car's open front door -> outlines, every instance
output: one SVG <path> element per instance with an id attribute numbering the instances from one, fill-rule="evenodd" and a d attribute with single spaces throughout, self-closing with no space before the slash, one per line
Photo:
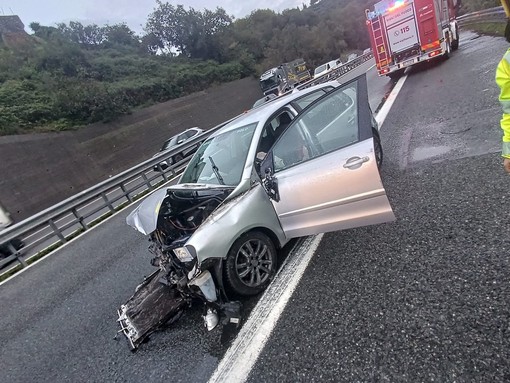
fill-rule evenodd
<path id="1" fill-rule="evenodd" d="M 370 108 L 368 102 L 366 79 L 364 75 L 337 88 L 314 102 L 302 112 L 279 138 L 262 165 L 262 170 L 267 176 L 265 181 L 266 189 L 270 189 L 273 204 L 285 233 L 289 238 L 391 221 L 395 218 L 388 200 L 379 174 L 374 147 Z"/>

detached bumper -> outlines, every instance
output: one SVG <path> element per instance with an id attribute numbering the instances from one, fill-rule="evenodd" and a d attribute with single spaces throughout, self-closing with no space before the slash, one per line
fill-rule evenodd
<path id="1" fill-rule="evenodd" d="M 152 333 L 166 323 L 178 318 L 186 306 L 186 302 L 174 288 L 160 282 L 160 270 L 147 277 L 141 285 L 137 287 L 135 294 L 123 305 L 117 311 L 120 328 L 119 333 L 122 332 L 128 340 L 130 347 L 133 351 Z"/>

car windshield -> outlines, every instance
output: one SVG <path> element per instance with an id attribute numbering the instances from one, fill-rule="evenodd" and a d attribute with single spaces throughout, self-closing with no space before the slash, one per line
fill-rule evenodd
<path id="1" fill-rule="evenodd" d="M 175 136 L 165 141 L 161 150 L 161 151 L 166 150 L 176 145 L 177 143 L 177 136 Z"/>
<path id="2" fill-rule="evenodd" d="M 327 64 L 325 64 L 320 66 L 315 69 L 315 73 L 316 75 L 326 70 L 327 68 Z"/>
<path id="3" fill-rule="evenodd" d="M 231 186 L 235 186 L 239 184 L 247 157 L 248 152 L 257 123 L 253 123 L 226 132 L 205 141 L 198 150 L 188 165 L 180 181 L 182 183 L 192 183 L 223 184 Z"/>
<path id="4" fill-rule="evenodd" d="M 277 85 L 276 81 L 274 76 L 270 78 L 262 81 L 260 83 L 261 89 L 264 91 L 273 87 Z"/>

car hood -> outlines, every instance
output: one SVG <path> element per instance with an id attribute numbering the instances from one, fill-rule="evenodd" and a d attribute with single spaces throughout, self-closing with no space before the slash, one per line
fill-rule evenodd
<path id="1" fill-rule="evenodd" d="M 235 187 L 230 186 L 202 184 L 180 184 L 166 188 L 160 189 L 148 196 L 126 219 L 127 224 L 145 235 L 152 234 L 159 226 L 170 241 L 192 233 L 216 208 L 223 201 L 231 194 Z"/>

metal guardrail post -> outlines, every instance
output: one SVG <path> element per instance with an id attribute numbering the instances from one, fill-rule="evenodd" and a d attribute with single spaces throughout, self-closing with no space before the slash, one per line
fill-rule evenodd
<path id="1" fill-rule="evenodd" d="M 73 207 L 72 210 L 72 212 L 74 216 L 78 221 L 80 225 L 81 225 L 84 230 L 88 230 L 89 227 L 88 226 L 84 220 L 84 218 L 80 215 L 75 207 Z"/>
<path id="2" fill-rule="evenodd" d="M 110 211 L 114 211 L 115 209 L 114 207 L 108 198 L 105 192 L 103 192 L 102 191 L 101 196 L 105 202 L 106 207 L 108 207 Z"/>
<path id="3" fill-rule="evenodd" d="M 55 234 L 60 240 L 62 243 L 66 243 L 67 241 L 67 240 L 55 223 L 53 219 L 51 219 L 47 221 L 49 225 L 52 229 Z"/>
<path id="4" fill-rule="evenodd" d="M 133 202 L 133 200 L 129 193 L 128 193 L 124 184 L 121 184 L 120 187 L 125 196 L 129 203 Z M 165 178 L 164 176 L 163 178 Z"/>

